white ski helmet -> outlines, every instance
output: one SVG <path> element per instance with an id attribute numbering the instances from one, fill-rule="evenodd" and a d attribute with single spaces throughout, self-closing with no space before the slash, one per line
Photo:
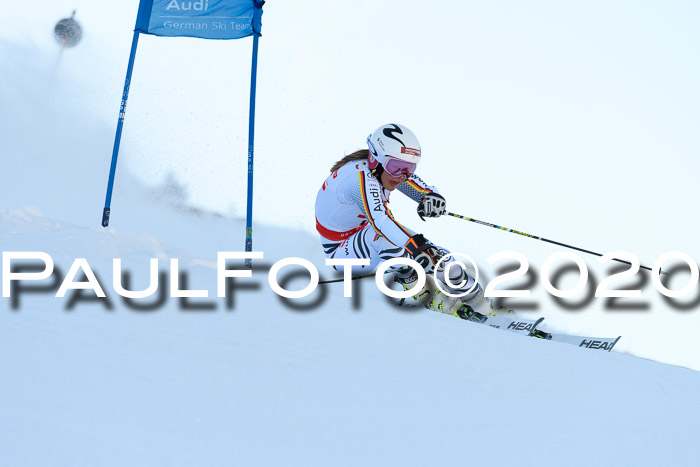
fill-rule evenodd
<path id="1" fill-rule="evenodd" d="M 374 131 L 367 139 L 369 149 L 368 164 L 371 171 L 374 172 L 378 169 L 379 164 L 392 175 L 403 172 L 409 176 L 414 172 L 417 165 L 420 161 L 421 151 L 420 144 L 413 132 L 403 125 L 395 124 L 385 124 Z M 405 161 L 401 164 L 397 161 Z M 396 170 L 391 170 L 394 166 Z"/>

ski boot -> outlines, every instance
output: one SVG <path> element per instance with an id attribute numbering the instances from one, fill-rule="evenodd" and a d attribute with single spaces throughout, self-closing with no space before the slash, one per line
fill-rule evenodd
<path id="1" fill-rule="evenodd" d="M 438 288 L 436 286 L 435 289 L 431 291 L 429 299 L 425 303 L 426 308 L 448 314 L 453 314 L 457 307 L 461 304 L 461 300 L 456 297 L 449 297 Z"/>
<path id="2" fill-rule="evenodd" d="M 464 319 L 480 322 L 485 320 L 486 316 L 475 311 L 470 302 L 468 303 L 459 297 L 450 297 L 438 289 L 433 292 L 431 300 L 426 305 L 427 308 L 432 310 L 437 311 Z"/>
<path id="3" fill-rule="evenodd" d="M 401 284 L 404 290 L 410 290 L 418 280 L 418 274 L 413 268 L 403 268 L 399 272 L 395 273 L 395 280 Z M 432 277 L 426 275 L 426 280 L 424 286 L 416 294 L 412 296 L 415 300 L 425 305 L 435 287 Z M 404 304 L 404 299 L 400 299 L 399 305 Z"/>
<path id="4" fill-rule="evenodd" d="M 477 289 L 466 296 L 453 297 L 448 295 L 437 287 L 433 292 L 431 298 L 426 304 L 426 307 L 433 310 L 456 316 L 457 311 L 464 307 L 464 305 L 468 306 L 470 310 L 474 311 L 480 316 L 486 316 L 489 311 L 481 310 L 489 307 L 483 295 L 483 291 L 481 287 L 477 285 Z M 477 310 L 484 311 L 483 313 L 477 312 Z"/>

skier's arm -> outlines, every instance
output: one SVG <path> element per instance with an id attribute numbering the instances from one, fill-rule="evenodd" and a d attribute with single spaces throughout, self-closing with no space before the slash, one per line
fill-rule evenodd
<path id="1" fill-rule="evenodd" d="M 436 188 L 427 184 L 419 177 L 415 174 L 412 174 L 405 182 L 400 184 L 397 188 L 398 190 L 418 203 L 428 194 L 432 192 L 435 193 L 439 193 Z"/>
<path id="2" fill-rule="evenodd" d="M 422 220 L 426 217 L 438 217 L 442 215 L 446 212 L 446 203 L 444 198 L 439 193 L 435 187 L 427 185 L 421 178 L 414 174 L 397 188 L 403 193 L 418 202 L 417 213 Z"/>
<path id="3" fill-rule="evenodd" d="M 400 224 L 394 217 L 383 201 L 381 194 L 382 187 L 379 181 L 369 173 L 361 170 L 358 174 L 359 180 L 359 186 L 358 195 L 360 196 L 355 197 L 355 202 L 371 224 L 377 234 L 384 237 L 393 244 L 400 247 L 404 247 L 408 241 L 415 233 Z"/>

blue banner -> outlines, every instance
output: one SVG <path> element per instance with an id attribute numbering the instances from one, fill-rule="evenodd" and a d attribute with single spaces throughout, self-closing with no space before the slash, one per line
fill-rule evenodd
<path id="1" fill-rule="evenodd" d="M 192 37 L 208 39 L 236 39 L 246 37 L 254 34 L 259 36 L 261 31 L 261 18 L 264 1 L 258 0 L 141 0 L 138 13 L 135 30 L 141 33 L 163 36 L 178 37 Z"/>

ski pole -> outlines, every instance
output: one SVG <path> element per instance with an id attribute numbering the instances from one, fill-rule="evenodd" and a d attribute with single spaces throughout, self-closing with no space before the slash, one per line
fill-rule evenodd
<path id="1" fill-rule="evenodd" d="M 454 213 L 448 211 L 446 214 L 450 216 L 462 219 L 486 226 L 491 227 L 520 235 L 553 244 L 563 247 L 583 252 L 601 257 L 604 255 L 603 254 L 595 252 L 574 246 L 551 240 L 541 237 L 505 227 L 486 222 Z M 613 260 L 630 265 L 633 263 L 617 258 L 613 258 Z M 641 268 L 651 271 L 652 269 L 646 266 L 640 265 Z M 667 273 L 660 271 L 662 275 Z"/>
<path id="2" fill-rule="evenodd" d="M 322 284 L 326 284 L 330 283 L 343 282 L 345 278 L 339 278 L 341 279 L 327 280 L 320 281 L 317 283 Z M 367 274 L 359 276 L 352 277 L 351 280 L 355 280 L 367 278 L 375 276 L 375 273 L 369 273 L 371 274 Z"/>
<path id="3" fill-rule="evenodd" d="M 355 280 L 373 277 L 376 275 L 376 272 L 371 272 L 373 273 L 370 273 L 358 276 L 351 277 L 350 281 L 351 280 Z M 324 284 L 342 282 L 346 279 L 343 278 L 338 278 L 340 279 L 327 280 L 319 281 L 319 284 Z M 395 268 L 391 267 L 385 271 L 384 275 L 395 272 Z"/>

